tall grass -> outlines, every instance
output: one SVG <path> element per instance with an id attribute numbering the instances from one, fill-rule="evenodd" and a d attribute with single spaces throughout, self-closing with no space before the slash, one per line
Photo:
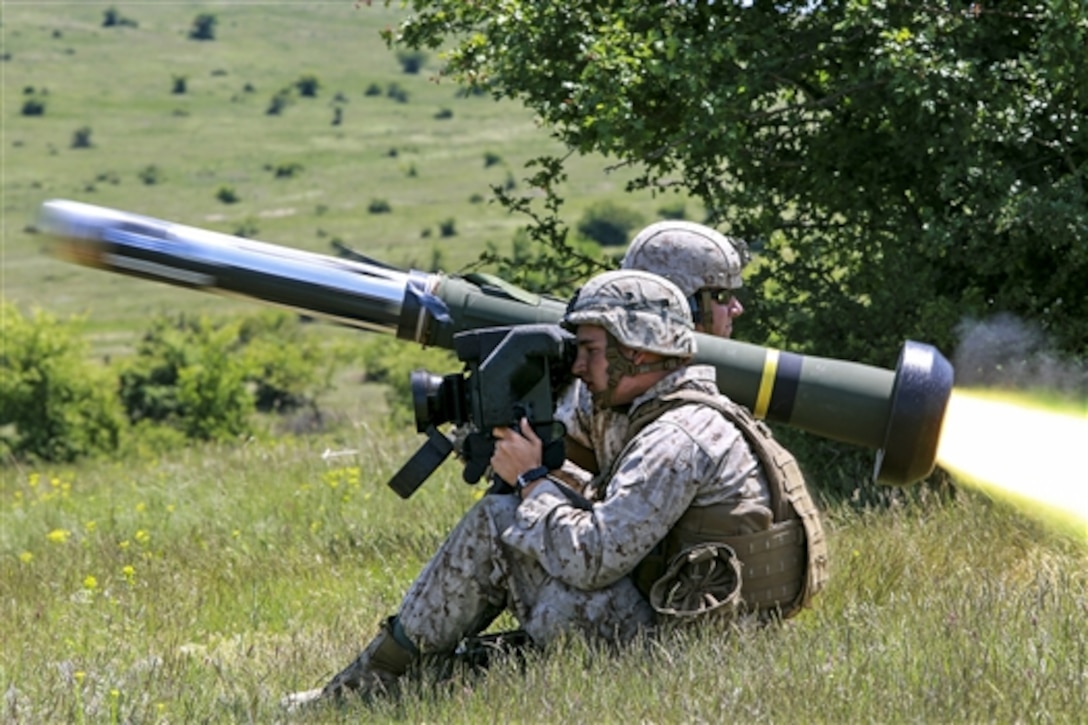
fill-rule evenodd
<path id="1" fill-rule="evenodd" d="M 266 722 L 284 718 L 277 701 L 287 691 L 316 685 L 350 660 L 399 599 L 427 557 L 479 492 L 460 482 L 456 464 L 446 464 L 407 502 L 383 485 L 419 442 L 417 437 L 362 427 L 345 436 L 268 440 L 179 451 L 158 461 L 97 462 L 69 468 L 4 468 L 0 492 L 0 680 L 4 720 L 15 722 Z M 1082 546 L 1041 529 L 1013 511 L 962 492 L 952 500 L 924 500 L 874 511 L 834 503 L 825 510 L 833 556 L 833 579 L 812 610 L 783 626 L 727 631 L 710 627 L 677 631 L 619 653 L 594 652 L 578 641 L 567 641 L 525 663 L 501 662 L 485 677 L 437 687 L 414 685 L 399 702 L 324 708 L 298 716 L 303 721 L 328 722 L 364 719 L 423 721 L 881 721 L 1079 721 L 1088 707 L 1088 554 Z M 329 448 L 354 454 L 323 458 Z"/>

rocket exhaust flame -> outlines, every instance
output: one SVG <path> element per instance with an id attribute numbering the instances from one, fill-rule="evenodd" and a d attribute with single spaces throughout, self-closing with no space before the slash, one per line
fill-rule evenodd
<path id="1" fill-rule="evenodd" d="M 983 392 L 953 389 L 939 442 L 937 457 L 941 466 L 953 472 L 957 479 L 996 498 L 1004 499 L 1033 516 L 1088 541 L 1088 413 L 1076 414 L 1045 409 L 1029 399 Z"/>
<path id="2" fill-rule="evenodd" d="M 55 240 L 58 254 L 77 263 L 193 289 L 245 297 L 323 316 L 352 326 L 391 333 L 405 340 L 452 349 L 454 334 L 477 328 L 559 322 L 565 310 L 566 301 L 530 293 L 489 275 L 454 276 L 396 269 L 286 248 L 77 202 L 57 200 L 42 205 L 39 227 Z M 878 450 L 873 478 L 882 483 L 900 485 L 923 479 L 933 469 L 942 420 L 952 385 L 952 367 L 934 347 L 910 340 L 905 344 L 895 371 L 844 361 L 801 355 L 699 334 L 696 362 L 716 366 L 719 389 L 733 400 L 751 409 L 757 417 L 794 426 L 827 438 Z"/>

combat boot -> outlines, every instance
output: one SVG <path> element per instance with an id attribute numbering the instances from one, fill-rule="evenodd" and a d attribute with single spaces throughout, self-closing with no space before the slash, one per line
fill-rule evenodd
<path id="1" fill-rule="evenodd" d="M 280 703 L 287 709 L 294 710 L 312 703 L 340 700 L 345 695 L 354 693 L 366 701 L 379 697 L 396 694 L 400 679 L 418 658 L 418 652 L 403 645 L 393 635 L 395 618 L 390 617 L 382 625 L 379 633 L 355 660 L 333 678 L 322 688 L 290 694 Z"/>

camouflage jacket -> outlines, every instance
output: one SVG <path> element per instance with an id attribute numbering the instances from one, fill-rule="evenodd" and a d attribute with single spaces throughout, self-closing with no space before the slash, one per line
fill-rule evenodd
<path id="1" fill-rule="evenodd" d="M 586 493 L 594 503 L 590 510 L 578 508 L 553 482 L 539 483 L 518 509 L 515 524 L 501 533 L 504 543 L 538 561 L 550 575 L 574 587 L 589 590 L 604 587 L 629 574 L 667 533 L 691 505 L 706 506 L 720 504 L 767 508 L 770 521 L 770 501 L 766 481 L 757 460 L 739 430 L 716 410 L 706 406 L 689 406 L 668 411 L 642 429 L 613 459 L 599 458 L 603 470 L 613 470 L 613 476 L 601 475 L 592 481 Z M 713 367 L 687 366 L 668 375 L 631 404 L 630 415 L 646 402 L 683 387 L 718 395 Z M 626 415 L 622 431 L 626 435 Z"/>

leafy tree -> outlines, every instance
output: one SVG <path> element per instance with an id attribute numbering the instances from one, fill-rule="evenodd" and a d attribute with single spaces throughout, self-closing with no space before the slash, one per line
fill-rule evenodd
<path id="1" fill-rule="evenodd" d="M 609 154 L 640 171 L 633 187 L 660 189 L 678 186 L 703 202 L 712 223 L 765 249 L 752 281 L 757 290 L 746 330 L 764 340 L 806 351 L 889 364 L 905 336 L 924 339 L 949 349 L 960 318 L 1008 311 L 1036 321 L 1068 351 L 1088 355 L 1088 294 L 1088 72 L 1088 7 L 1080 0 L 1005 0 L 994 2 L 895 0 L 778 0 L 649 3 L 624 0 L 519 1 L 415 0 L 413 14 L 385 37 L 393 47 L 448 49 L 442 72 L 473 88 L 521 101 L 534 110 L 572 152 Z M 564 242 L 565 232 L 554 203 L 541 239 Z M 549 168 L 552 181 L 563 178 L 562 159 L 552 159 Z M 556 185 L 536 186 L 559 199 Z"/>

